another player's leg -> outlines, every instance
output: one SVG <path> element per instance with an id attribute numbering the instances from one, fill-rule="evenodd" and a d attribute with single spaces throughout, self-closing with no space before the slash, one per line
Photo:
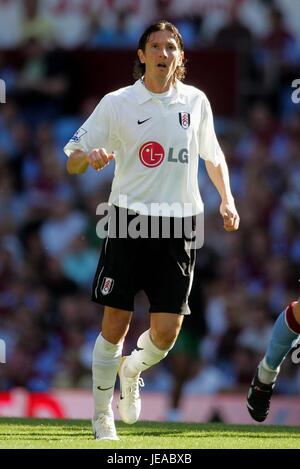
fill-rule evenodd
<path id="1" fill-rule="evenodd" d="M 116 440 L 118 439 L 114 422 L 114 417 L 112 409 L 112 403 L 114 390 L 118 369 L 120 364 L 124 339 L 127 333 L 132 313 L 127 311 L 115 309 L 116 308 L 105 307 L 102 325 L 102 331 L 99 335 L 94 346 L 92 367 L 93 381 L 94 414 L 92 422 L 94 435 L 96 439 L 105 439 Z"/>
<path id="2" fill-rule="evenodd" d="M 124 357 L 119 371 L 120 383 L 120 395 L 118 407 L 121 418 L 125 423 L 132 424 L 138 420 L 141 409 L 141 401 L 139 392 L 139 388 L 143 385 L 143 381 L 139 374 L 161 361 L 166 356 L 173 346 L 180 330 L 183 319 L 183 315 L 168 313 L 151 313 L 151 324 L 150 329 L 144 332 L 137 341 L 136 349 L 128 357 Z"/>
<path id="3" fill-rule="evenodd" d="M 247 407 L 250 414 L 254 420 L 261 422 L 265 420 L 268 414 L 272 395 L 276 380 L 279 373 L 281 364 L 291 349 L 294 341 L 299 337 L 300 331 L 300 301 L 291 304 L 280 314 L 274 325 L 271 338 L 265 355 L 263 359 L 260 363 L 253 379 L 248 393 L 247 402 Z"/>

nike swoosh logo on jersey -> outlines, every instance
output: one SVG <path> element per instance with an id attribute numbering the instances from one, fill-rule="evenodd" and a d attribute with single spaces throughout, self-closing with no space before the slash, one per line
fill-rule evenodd
<path id="1" fill-rule="evenodd" d="M 101 386 L 98 386 L 97 389 L 103 391 L 105 391 L 113 388 L 113 386 L 111 387 L 105 388 L 101 388 Z"/>
<path id="2" fill-rule="evenodd" d="M 151 119 L 151 118 L 151 117 L 144 120 L 140 121 L 140 120 L 137 121 L 138 125 L 140 125 Z"/>

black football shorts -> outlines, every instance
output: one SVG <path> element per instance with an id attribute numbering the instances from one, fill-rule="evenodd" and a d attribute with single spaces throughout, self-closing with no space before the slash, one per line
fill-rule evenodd
<path id="1" fill-rule="evenodd" d="M 144 290 L 149 300 L 150 306 L 149 313 L 166 312 L 185 315 L 190 314 L 188 299 L 192 284 L 196 250 L 193 243 L 193 229 L 188 235 L 184 234 L 181 238 L 175 237 L 175 230 L 172 224 L 174 217 L 171 221 L 170 234 L 168 238 L 162 235 L 162 228 L 158 237 L 141 237 L 133 238 L 129 236 L 121 237 L 115 235 L 118 230 L 118 225 L 112 237 L 113 228 L 109 223 L 109 230 L 102 249 L 93 284 L 92 299 L 96 303 L 128 311 L 133 311 L 135 294 L 140 290 Z M 138 214 L 133 215 L 127 211 L 129 224 Z M 125 211 L 126 209 L 113 206 L 118 214 Z M 151 217 L 145 217 L 150 228 Z M 190 223 L 193 228 L 194 219 L 190 216 Z M 155 217 L 161 221 L 163 217 Z M 182 222 L 188 219 L 178 219 Z"/>

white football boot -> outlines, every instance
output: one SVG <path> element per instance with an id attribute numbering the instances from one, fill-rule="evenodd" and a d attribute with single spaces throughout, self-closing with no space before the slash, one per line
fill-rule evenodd
<path id="1" fill-rule="evenodd" d="M 118 408 L 120 416 L 123 422 L 128 424 L 132 424 L 136 422 L 139 418 L 141 410 L 141 400 L 139 390 L 140 387 L 144 387 L 144 383 L 142 378 L 138 375 L 133 378 L 126 377 L 124 374 L 124 367 L 125 361 L 127 357 L 122 357 L 122 359 L 118 374 L 119 374 L 120 384 L 120 394 L 118 404 Z"/>
<path id="2" fill-rule="evenodd" d="M 100 413 L 97 419 L 92 419 L 92 426 L 95 439 L 100 440 L 119 440 L 116 430 L 115 426 L 113 413 Z"/>

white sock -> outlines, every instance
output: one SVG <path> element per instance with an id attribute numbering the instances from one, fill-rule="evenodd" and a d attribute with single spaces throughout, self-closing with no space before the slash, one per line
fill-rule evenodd
<path id="1" fill-rule="evenodd" d="M 95 343 L 93 354 L 92 370 L 93 380 L 94 415 L 94 419 L 96 419 L 100 413 L 112 412 L 112 407 L 111 407 L 118 368 L 120 363 L 122 351 L 123 343 L 119 344 L 113 344 L 104 339 L 100 333 Z"/>
<path id="2" fill-rule="evenodd" d="M 275 381 L 280 370 L 280 367 L 274 370 L 272 369 L 267 365 L 265 357 L 264 357 L 262 361 L 260 363 L 258 369 L 258 377 L 260 381 L 264 384 L 270 384 L 274 382 Z"/>
<path id="3" fill-rule="evenodd" d="M 124 372 L 125 376 L 133 378 L 142 372 L 161 361 L 166 356 L 173 346 L 174 344 L 167 350 L 162 350 L 156 347 L 152 341 L 150 337 L 150 330 L 147 330 L 140 336 L 137 342 L 137 347 L 126 360 L 124 364 Z"/>

